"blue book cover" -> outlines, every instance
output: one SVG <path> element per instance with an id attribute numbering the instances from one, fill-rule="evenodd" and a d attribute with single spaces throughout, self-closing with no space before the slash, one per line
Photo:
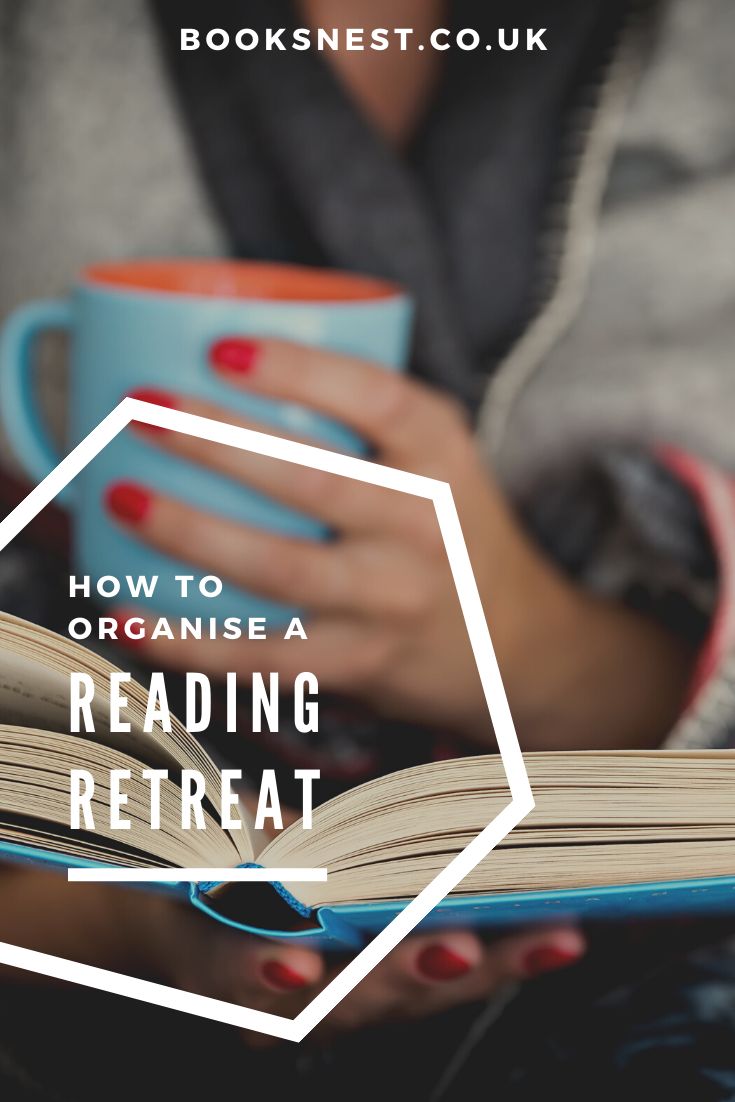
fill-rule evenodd
<path id="1" fill-rule="evenodd" d="M 714 877 L 645 882 L 556 890 L 503 892 L 471 895 L 453 894 L 445 898 L 421 923 L 419 929 L 468 928 L 491 930 L 569 921 L 578 923 L 619 922 L 685 917 L 693 918 L 735 915 L 735 874 Z M 283 940 L 301 942 L 317 949 L 341 951 L 360 948 L 394 919 L 410 900 L 313 907 L 304 906 L 287 886 L 275 884 L 268 886 L 284 904 L 280 924 L 265 925 L 228 916 L 211 893 L 200 884 L 184 882 L 155 884 L 153 890 L 167 892 L 189 903 L 211 919 L 247 933 Z M 55 868 L 61 873 L 70 867 L 109 867 L 28 846 L 1 842 L 0 853 L 10 861 Z"/>
<path id="2" fill-rule="evenodd" d="M 502 762 L 496 753 L 432 762 L 382 776 L 323 803 L 262 846 L 241 807 L 239 830 L 229 823 L 233 796 L 224 790 L 224 776 L 188 730 L 172 716 L 170 728 L 143 729 L 145 689 L 129 680 L 128 731 L 112 736 L 103 724 L 83 737 L 69 732 L 69 670 L 85 670 L 102 697 L 113 667 L 83 648 L 35 626 L 0 613 L 4 724 L 0 726 L 0 855 L 63 869 L 75 866 L 169 871 L 170 883 L 154 885 L 185 900 L 212 919 L 241 929 L 333 947 L 358 946 L 380 931 L 508 805 L 510 796 Z M 469 926 L 489 929 L 559 920 L 604 921 L 676 915 L 735 914 L 735 751 L 672 751 L 543 752 L 524 755 L 536 807 L 424 920 L 424 926 Z M 256 866 L 268 869 L 327 869 L 326 881 L 259 884 L 189 882 L 185 870 Z M 200 813 L 184 825 L 183 769 L 201 778 Z M 123 801 L 129 829 L 114 828 L 112 771 L 127 777 L 130 787 Z M 165 773 L 165 797 L 158 800 L 159 827 L 154 829 L 151 770 Z M 84 800 L 71 782 L 72 773 L 86 772 Z"/>

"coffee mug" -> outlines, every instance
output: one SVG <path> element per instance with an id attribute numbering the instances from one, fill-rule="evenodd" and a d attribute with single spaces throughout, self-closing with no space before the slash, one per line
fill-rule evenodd
<path id="1" fill-rule="evenodd" d="M 209 401 L 264 424 L 344 450 L 363 451 L 362 443 L 345 427 L 311 411 L 230 388 L 208 365 L 208 351 L 217 340 L 230 336 L 282 338 L 363 358 L 397 371 L 405 365 L 413 317 L 410 299 L 396 286 L 372 278 L 338 272 L 254 262 L 180 260 L 123 262 L 93 266 L 83 274 L 68 300 L 30 302 L 9 316 L 0 334 L 0 417 L 11 448 L 32 481 L 42 481 L 60 460 L 39 415 L 32 387 L 33 345 L 43 332 L 63 330 L 71 336 L 69 443 L 75 447 L 127 394 L 145 388 L 158 388 Z M 228 585 L 217 598 L 202 597 L 193 587 L 183 602 L 174 575 L 198 573 L 131 537 L 110 519 L 103 504 L 107 487 L 122 479 L 140 482 L 207 512 L 290 536 L 323 540 L 328 534 L 321 524 L 224 477 L 155 448 L 140 435 L 126 430 L 83 470 L 59 498 L 73 516 L 73 561 L 76 572 L 92 578 L 159 575 L 151 606 L 164 615 L 264 617 L 280 624 L 299 612 Z"/>

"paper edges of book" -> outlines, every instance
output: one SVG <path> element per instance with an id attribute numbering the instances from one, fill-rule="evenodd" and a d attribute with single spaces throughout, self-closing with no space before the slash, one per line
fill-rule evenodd
<path id="1" fill-rule="evenodd" d="M 245 823 L 240 831 L 225 831 L 218 822 L 218 767 L 180 723 L 143 734 L 144 690 L 133 682 L 126 685 L 131 733 L 105 737 L 67 734 L 69 673 L 85 671 L 93 677 L 102 704 L 112 665 L 80 645 L 8 615 L 0 616 L 0 848 L 7 856 L 67 866 L 204 867 L 328 868 L 328 880 L 275 888 L 301 922 L 311 915 L 323 933 L 326 918 L 344 942 L 341 914 L 378 930 L 427 884 L 508 804 L 510 797 L 500 758 L 492 754 L 425 764 L 367 782 L 316 808 L 310 831 L 297 821 L 261 848 Z M 492 924 L 519 914 L 576 913 L 581 909 L 615 912 L 623 899 L 651 911 L 654 898 L 680 899 L 682 910 L 709 899 L 735 911 L 735 751 L 583 751 L 527 754 L 526 762 L 537 808 L 474 869 L 442 906 L 447 917 L 458 912 L 474 924 Z M 123 841 L 106 823 L 102 798 L 94 836 L 69 831 L 69 774 L 76 767 L 95 774 L 95 791 L 104 794 L 111 769 L 130 769 L 133 777 L 126 813 L 133 825 Z M 162 786 L 160 830 L 151 831 L 143 784 L 137 792 L 134 777 L 145 768 L 196 769 L 208 780 L 206 830 L 182 831 L 176 813 L 173 778 Z M 191 901 L 212 916 L 245 929 L 254 928 L 233 904 L 244 886 L 212 883 L 187 887 Z"/>

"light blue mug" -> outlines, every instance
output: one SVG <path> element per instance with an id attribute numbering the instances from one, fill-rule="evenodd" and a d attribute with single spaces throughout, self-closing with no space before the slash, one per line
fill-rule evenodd
<path id="1" fill-rule="evenodd" d="M 395 286 L 371 278 L 336 272 L 252 262 L 175 260 L 123 262 L 97 266 L 84 273 L 69 300 L 35 302 L 20 308 L 7 319 L 0 335 L 0 418 L 14 453 L 34 483 L 44 478 L 60 460 L 38 413 L 32 382 L 33 352 L 36 339 L 46 331 L 66 330 L 71 336 L 69 443 L 75 447 L 127 394 L 145 388 L 157 388 L 206 400 L 279 429 L 308 435 L 331 446 L 360 452 L 363 445 L 347 428 L 309 411 L 238 391 L 226 385 L 208 365 L 208 352 L 215 341 L 228 336 L 278 337 L 361 357 L 398 371 L 405 365 L 411 333 L 411 301 Z M 206 599 L 192 588 L 186 602 L 181 599 L 174 575 L 203 573 L 170 559 L 124 533 L 109 517 L 103 503 L 108 486 L 123 479 L 143 483 L 208 512 L 291 536 L 322 539 L 328 534 L 321 524 L 230 480 L 157 449 L 140 434 L 122 432 L 68 487 L 60 499 L 73 515 L 75 571 L 92 577 L 160 576 L 151 606 L 167 616 L 265 616 L 278 625 L 298 612 L 226 584 L 220 596 Z"/>

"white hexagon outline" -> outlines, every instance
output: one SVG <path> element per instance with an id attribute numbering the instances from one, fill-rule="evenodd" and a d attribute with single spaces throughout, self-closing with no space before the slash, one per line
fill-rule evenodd
<path id="1" fill-rule="evenodd" d="M 450 486 L 444 482 L 331 451 L 126 397 L 0 524 L 1 552 L 117 435 L 133 420 L 406 493 L 433 501 L 510 791 L 512 801 L 327 985 L 295 1019 L 291 1019 L 1 942 L 0 960 L 2 964 L 105 991 L 299 1043 L 534 808 L 534 801 Z"/>

